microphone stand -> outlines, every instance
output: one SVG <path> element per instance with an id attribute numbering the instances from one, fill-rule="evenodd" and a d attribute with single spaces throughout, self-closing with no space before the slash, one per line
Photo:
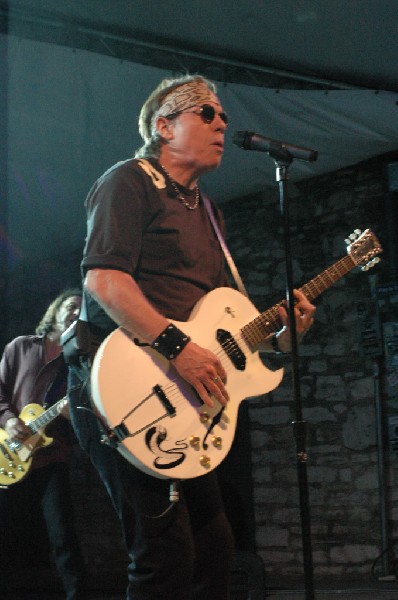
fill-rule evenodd
<path id="1" fill-rule="evenodd" d="M 300 502 L 302 537 L 306 600 L 314 600 L 313 565 L 311 542 L 311 528 L 307 472 L 307 463 L 308 457 L 306 449 L 306 423 L 303 419 L 302 410 L 299 371 L 299 358 L 296 325 L 294 313 L 294 305 L 292 261 L 292 256 L 290 242 L 289 206 L 287 190 L 287 172 L 293 158 L 290 152 L 282 147 L 268 149 L 268 154 L 273 159 L 276 166 L 276 180 L 279 186 L 280 204 L 283 223 L 286 271 L 286 289 L 288 308 L 289 325 L 291 333 L 291 346 L 292 368 L 293 390 L 295 402 L 295 421 L 292 422 L 296 445 L 296 453 Z"/>

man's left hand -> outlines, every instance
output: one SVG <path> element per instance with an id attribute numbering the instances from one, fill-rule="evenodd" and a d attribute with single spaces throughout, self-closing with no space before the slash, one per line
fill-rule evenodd
<path id="1" fill-rule="evenodd" d="M 293 292 L 295 300 L 294 312 L 296 328 L 297 338 L 300 343 L 304 336 L 313 324 L 316 307 L 312 305 L 303 293 L 296 289 Z M 289 316 L 285 307 L 281 306 L 279 309 L 279 315 L 282 321 L 284 328 L 282 332 L 278 336 L 278 343 L 279 347 L 282 352 L 289 352 L 291 349 L 291 340 L 289 322 Z"/>

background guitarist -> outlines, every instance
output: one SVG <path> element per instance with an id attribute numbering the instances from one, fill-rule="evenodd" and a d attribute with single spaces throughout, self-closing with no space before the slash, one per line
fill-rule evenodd
<path id="1" fill-rule="evenodd" d="M 95 182 L 86 200 L 88 230 L 83 262 L 87 295 L 87 317 L 95 344 L 118 326 L 123 326 L 142 342 L 148 344 L 172 362 L 180 375 L 193 386 L 204 403 L 212 405 L 212 395 L 224 406 L 228 401 L 225 371 L 220 361 L 213 353 L 186 337 L 170 320 L 186 321 L 198 300 L 211 290 L 228 285 L 223 266 L 223 254 L 205 208 L 198 184 L 200 176 L 217 168 L 221 163 L 228 120 L 212 83 L 198 75 L 162 81 L 144 104 L 139 119 L 139 129 L 145 145 L 136 153 L 136 158 L 117 163 Z M 180 501 L 171 505 L 168 481 L 152 477 L 136 469 L 113 448 L 101 443 L 101 429 L 94 415 L 88 410 L 76 410 L 80 405 L 90 409 L 90 365 L 88 360 L 71 366 L 70 390 L 71 418 L 81 445 L 89 454 L 109 492 L 120 519 L 129 557 L 127 598 L 137 600 L 168 598 L 175 600 L 202 599 L 227 600 L 233 542 L 232 533 L 223 508 L 216 471 L 179 483 Z M 298 292 L 296 309 L 298 333 L 301 337 L 312 324 L 315 308 Z M 289 330 L 284 328 L 274 341 L 284 352 L 290 349 Z M 273 352 L 272 340 L 266 340 L 266 350 Z M 281 309 L 283 323 L 287 322 L 287 312 Z M 216 211 L 217 218 L 223 228 L 220 212 Z"/>
<path id="2" fill-rule="evenodd" d="M 11 586 L 14 566 L 16 577 L 21 577 L 24 561 L 24 549 L 29 551 L 25 559 L 42 555 L 43 534 L 32 536 L 31 525 L 43 516 L 50 544 L 65 591 L 67 600 L 83 600 L 82 589 L 82 559 L 76 534 L 74 530 L 69 478 L 69 461 L 73 432 L 68 420 L 61 416 L 49 424 L 47 433 L 54 438 L 54 443 L 34 453 L 30 472 L 21 481 L 0 490 L 0 546 L 1 582 L 2 594 L 7 583 Z M 71 289 L 60 294 L 49 306 L 36 330 L 36 335 L 19 336 L 6 346 L 0 365 L 0 425 L 12 439 L 22 440 L 32 432 L 18 416 L 25 405 L 32 403 L 49 406 L 66 395 L 67 379 L 67 369 L 63 359 L 59 342 L 61 333 L 79 316 L 81 304 L 81 290 Z"/>

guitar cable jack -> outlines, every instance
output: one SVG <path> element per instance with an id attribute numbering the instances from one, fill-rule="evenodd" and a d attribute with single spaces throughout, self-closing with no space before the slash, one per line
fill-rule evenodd
<path id="1" fill-rule="evenodd" d="M 177 481 L 173 481 L 170 485 L 170 491 L 169 496 L 170 502 L 175 503 L 179 502 L 180 496 L 178 489 L 178 483 Z"/>

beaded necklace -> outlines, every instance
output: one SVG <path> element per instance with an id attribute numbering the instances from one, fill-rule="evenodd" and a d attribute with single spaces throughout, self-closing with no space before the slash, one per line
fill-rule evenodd
<path id="1" fill-rule="evenodd" d="M 198 186 L 195 187 L 195 196 L 194 203 L 190 204 L 188 200 L 184 196 L 181 192 L 176 183 L 167 170 L 161 163 L 160 165 L 168 177 L 172 187 L 176 194 L 178 199 L 188 210 L 194 210 L 198 207 L 200 199 L 200 194 Z"/>

